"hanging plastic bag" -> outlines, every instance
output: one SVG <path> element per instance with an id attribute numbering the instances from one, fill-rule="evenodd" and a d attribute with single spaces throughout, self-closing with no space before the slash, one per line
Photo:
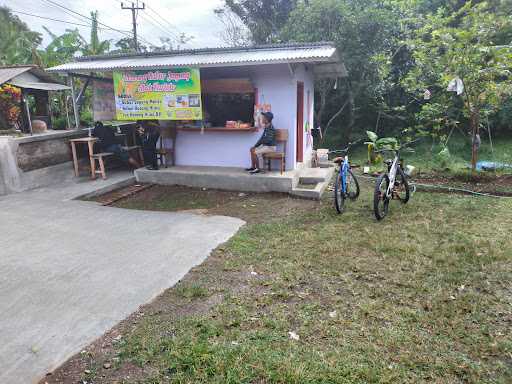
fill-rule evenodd
<path id="1" fill-rule="evenodd" d="M 464 92 L 464 85 L 462 81 L 459 77 L 454 77 L 449 83 L 447 89 L 447 91 L 454 92 L 459 96 L 460 95 Z"/>

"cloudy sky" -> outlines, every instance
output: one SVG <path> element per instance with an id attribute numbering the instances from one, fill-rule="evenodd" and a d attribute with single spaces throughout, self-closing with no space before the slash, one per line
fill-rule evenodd
<path id="1" fill-rule="evenodd" d="M 222 26 L 212 11 L 224 2 L 220 0 L 145 0 L 146 10 L 138 12 L 138 32 L 142 43 L 147 42 L 158 44 L 161 36 L 173 38 L 183 32 L 189 36 L 193 36 L 192 40 L 183 47 L 190 48 L 209 47 L 223 45 L 220 35 Z M 121 10 L 121 0 L 0 0 L 0 4 L 8 7 L 13 11 L 22 12 L 73 23 L 89 25 L 90 21 L 72 12 L 73 11 L 86 16 L 90 16 L 90 11 L 99 10 L 99 21 L 114 29 L 125 31 L 131 31 L 132 16 L 130 10 Z M 15 13 L 33 30 L 43 33 L 44 38 L 43 45 L 49 43 L 49 38 L 42 27 L 46 25 L 54 34 L 61 34 L 68 28 L 77 28 L 88 41 L 90 28 L 86 26 L 81 26 L 43 19 L 20 13 Z M 99 35 L 102 40 L 109 39 L 116 41 L 125 36 L 119 32 L 102 28 Z M 61 9 L 58 5 L 64 6 L 70 10 Z M 124 0 L 125 6 L 132 3 Z"/>

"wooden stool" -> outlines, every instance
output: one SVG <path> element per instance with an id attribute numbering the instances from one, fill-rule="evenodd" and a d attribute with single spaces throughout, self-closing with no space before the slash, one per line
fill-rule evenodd
<path id="1" fill-rule="evenodd" d="M 108 157 L 113 155 L 113 153 L 108 152 L 104 152 L 103 153 L 99 153 L 92 155 L 93 163 L 95 165 L 97 160 L 99 165 L 99 170 L 96 170 L 96 168 L 94 165 L 94 174 L 101 174 L 103 180 L 104 178 L 104 181 L 107 177 L 106 176 L 104 160 L 104 157 Z"/>

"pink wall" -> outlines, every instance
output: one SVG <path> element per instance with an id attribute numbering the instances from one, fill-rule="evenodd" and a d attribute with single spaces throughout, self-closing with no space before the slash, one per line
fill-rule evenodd
<path id="1" fill-rule="evenodd" d="M 287 65 L 279 64 L 277 65 L 268 65 L 237 67 L 202 69 L 201 76 L 205 78 L 235 78 L 239 77 L 250 78 L 254 85 L 258 90 L 259 102 L 270 103 L 275 117 L 274 125 L 277 129 L 289 129 L 289 140 L 287 146 L 287 169 L 292 169 L 296 167 L 296 96 L 297 81 L 303 81 L 305 86 L 305 93 L 304 102 L 307 103 L 307 92 L 310 91 L 311 103 L 313 109 L 314 88 L 312 66 L 307 71 L 303 65 L 296 67 L 293 76 Z M 249 150 L 260 137 L 261 132 L 206 132 L 202 134 L 198 131 L 192 132 L 179 131 L 177 139 L 176 157 L 177 165 L 244 167 L 250 166 Z M 309 160 L 310 142 L 304 133 L 304 160 Z M 304 119 L 308 116 L 305 104 L 304 111 Z M 313 113 L 310 113 L 310 125 L 312 126 Z"/>

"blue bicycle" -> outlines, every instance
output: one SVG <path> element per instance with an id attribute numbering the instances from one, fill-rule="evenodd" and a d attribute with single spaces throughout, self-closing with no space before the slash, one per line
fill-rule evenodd
<path id="1" fill-rule="evenodd" d="M 338 213 L 339 214 L 343 213 L 346 199 L 355 200 L 357 199 L 360 193 L 360 189 L 358 181 L 351 169 L 348 154 L 349 148 L 356 143 L 349 143 L 348 147 L 342 150 L 329 151 L 330 154 L 344 154 L 344 156 L 337 157 L 333 160 L 339 167 L 337 171 L 334 189 L 334 197 L 335 207 Z"/>

